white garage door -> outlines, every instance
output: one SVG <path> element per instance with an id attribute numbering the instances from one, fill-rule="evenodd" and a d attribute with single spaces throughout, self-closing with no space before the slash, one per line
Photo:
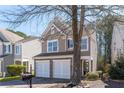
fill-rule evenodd
<path id="1" fill-rule="evenodd" d="M 70 59 L 66 60 L 53 60 L 53 77 L 56 78 L 70 79 Z"/>
<path id="2" fill-rule="evenodd" d="M 44 60 L 40 61 L 36 61 L 36 77 L 50 77 L 50 61 L 48 60 Z"/>

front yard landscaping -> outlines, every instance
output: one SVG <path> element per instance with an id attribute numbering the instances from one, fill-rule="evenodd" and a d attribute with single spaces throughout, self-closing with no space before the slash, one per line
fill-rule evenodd
<path id="1" fill-rule="evenodd" d="M 20 80 L 22 78 L 19 76 L 8 76 L 10 77 L 0 78 L 0 82 L 5 82 L 15 80 Z"/>
<path id="2" fill-rule="evenodd" d="M 88 72 L 82 79 L 80 84 L 76 86 L 74 86 L 71 88 L 124 88 L 124 72 L 123 74 L 124 70 L 124 58 L 120 58 L 116 63 L 117 64 L 111 65 L 107 64 L 102 68 L 104 69 L 99 69 L 98 71 L 94 72 Z M 0 78 L 0 87 L 13 88 L 29 88 L 29 84 L 27 84 L 27 82 L 21 80 L 21 76 L 20 75 L 23 71 L 22 67 L 16 66 L 9 66 L 8 68 L 9 72 L 8 70 L 10 76 L 4 78 Z M 39 78 L 33 77 L 32 82 L 32 87 L 35 88 L 70 88 L 72 87 L 67 85 L 71 84 L 70 83 L 70 80 L 55 79 L 43 78 Z M 19 71 L 17 71 L 17 69 L 21 70 Z M 13 72 L 15 72 L 16 70 L 16 73 Z M 15 75 L 17 76 L 12 76 Z"/>
<path id="3" fill-rule="evenodd" d="M 26 66 L 16 65 L 8 65 L 7 68 L 7 72 L 8 72 L 7 76 L 3 78 L 4 77 L 0 77 L 0 82 L 5 82 L 15 80 L 21 80 L 21 76 L 20 76 L 23 71 L 24 73 L 25 67 Z"/>

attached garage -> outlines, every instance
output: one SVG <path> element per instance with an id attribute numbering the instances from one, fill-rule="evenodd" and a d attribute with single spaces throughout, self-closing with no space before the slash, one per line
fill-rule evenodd
<path id="1" fill-rule="evenodd" d="M 70 79 L 71 75 L 70 72 L 71 74 L 71 60 L 69 59 L 62 59 L 60 60 L 53 60 L 53 78 L 59 78 L 66 79 Z"/>
<path id="2" fill-rule="evenodd" d="M 71 77 L 71 58 L 67 58 L 69 59 L 54 59 L 46 60 L 48 59 L 37 60 L 35 61 L 36 77 L 40 77 L 51 78 L 55 78 L 66 79 L 70 79 Z"/>
<path id="3" fill-rule="evenodd" d="M 37 60 L 36 63 L 36 77 L 48 77 L 49 79 L 50 75 L 50 61 L 48 60 Z"/>

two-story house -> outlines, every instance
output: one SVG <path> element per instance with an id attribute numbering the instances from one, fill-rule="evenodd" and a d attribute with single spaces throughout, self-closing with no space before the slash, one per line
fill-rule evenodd
<path id="1" fill-rule="evenodd" d="M 25 65 L 26 66 L 26 70 L 27 72 L 31 72 L 31 71 L 35 69 L 33 69 L 34 67 L 34 63 L 33 65 L 34 61 L 33 58 L 34 56 L 39 54 L 40 52 L 41 54 L 41 44 L 38 37 L 32 37 L 24 39 L 23 39 L 19 41 L 18 40 L 15 44 L 15 50 L 14 59 L 14 63 L 20 65 Z"/>
<path id="2" fill-rule="evenodd" d="M 115 22 L 113 28 L 112 40 L 111 47 L 111 61 L 112 65 L 115 61 L 116 59 L 117 61 L 117 57 L 121 56 L 122 53 L 124 56 L 124 23 L 122 22 Z"/>
<path id="3" fill-rule="evenodd" d="M 55 18 L 55 19 L 51 21 L 46 29 L 43 33 L 41 37 L 42 53 L 34 57 L 35 69 L 35 73 L 36 77 L 57 78 L 70 79 L 72 78 L 73 68 L 73 46 L 72 31 L 69 27 L 69 29 L 66 29 L 66 23 L 60 19 L 59 18 Z M 94 31 L 89 29 L 90 30 L 85 31 L 83 37 L 82 35 L 81 46 L 81 60 L 82 72 L 82 76 L 88 72 L 95 71 L 96 71 L 97 63 L 97 49 L 96 34 Z"/>
<path id="4" fill-rule="evenodd" d="M 9 31 L 4 29 L 0 29 L 0 73 L 4 74 L 3 73 L 5 72 L 6 74 L 7 70 L 6 67 L 9 65 L 14 64 L 14 48 L 15 42 L 19 41 L 19 40 L 23 39 L 23 38 Z"/>

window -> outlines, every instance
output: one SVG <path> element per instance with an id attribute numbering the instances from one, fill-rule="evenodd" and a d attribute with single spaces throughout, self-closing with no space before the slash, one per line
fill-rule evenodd
<path id="1" fill-rule="evenodd" d="M 74 47 L 73 40 L 72 39 L 68 39 L 67 43 L 68 41 L 68 48 L 71 49 Z"/>
<path id="2" fill-rule="evenodd" d="M 88 38 L 87 37 L 83 37 L 81 41 L 81 50 L 84 51 L 88 51 Z"/>
<path id="3" fill-rule="evenodd" d="M 50 52 L 57 52 L 58 50 L 58 41 L 56 40 L 50 40 L 52 41 L 48 41 L 47 46 L 48 44 L 47 49 L 48 47 L 47 51 Z"/>
<path id="4" fill-rule="evenodd" d="M 21 49 L 20 45 L 16 45 L 15 48 L 15 54 L 18 55 L 19 55 L 21 50 L 20 47 Z"/>
<path id="5" fill-rule="evenodd" d="M 12 45 L 9 44 L 5 44 L 5 53 L 7 54 L 12 52 Z"/>

